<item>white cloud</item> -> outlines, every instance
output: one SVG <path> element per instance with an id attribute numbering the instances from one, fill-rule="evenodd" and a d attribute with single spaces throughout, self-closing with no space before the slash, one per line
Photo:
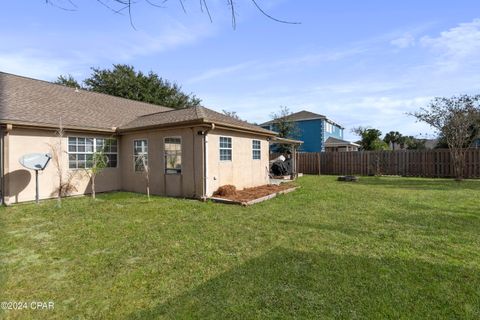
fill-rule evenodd
<path id="1" fill-rule="evenodd" d="M 277 73 L 280 69 L 284 72 L 289 69 L 293 69 L 297 72 L 302 70 L 301 68 L 308 68 L 328 63 L 339 61 L 366 52 L 366 48 L 354 47 L 355 48 L 333 50 L 319 53 L 306 54 L 287 58 L 275 59 L 268 61 L 248 61 L 217 68 L 213 68 L 189 79 L 185 82 L 190 84 L 222 77 L 247 70 L 254 70 L 254 72 L 249 72 L 247 76 L 249 80 L 262 80 Z"/>
<path id="2" fill-rule="evenodd" d="M 408 33 L 407 33 L 402 36 L 391 41 L 390 43 L 394 46 L 398 47 L 398 48 L 402 49 L 414 46 L 416 41 L 414 36 L 412 34 Z"/>
<path id="3" fill-rule="evenodd" d="M 201 74 L 187 80 L 187 83 L 193 83 L 210 80 L 219 77 L 231 74 L 254 66 L 256 62 L 252 61 L 241 63 L 238 64 L 220 68 L 215 68 L 208 70 Z"/>
<path id="4" fill-rule="evenodd" d="M 454 70 L 467 63 L 472 61 L 477 62 L 480 60 L 480 19 L 476 19 L 471 22 L 466 23 L 462 23 L 457 26 L 446 31 L 442 31 L 438 37 L 433 37 L 425 36 L 421 38 L 420 42 L 424 47 L 429 48 L 440 55 L 437 60 L 438 64 L 449 70 Z"/>
<path id="5" fill-rule="evenodd" d="M 213 35 L 214 31 L 212 27 L 204 25 L 205 23 L 197 24 L 193 26 L 189 26 L 173 21 L 166 23 L 167 27 L 153 35 L 146 32 L 136 32 L 120 42 L 114 42 L 115 47 L 114 50 L 107 50 L 114 55 L 120 55 L 120 58 L 130 60 L 139 56 L 145 56 L 160 53 L 166 51 L 175 49 L 179 47 L 195 44 L 202 39 Z"/>

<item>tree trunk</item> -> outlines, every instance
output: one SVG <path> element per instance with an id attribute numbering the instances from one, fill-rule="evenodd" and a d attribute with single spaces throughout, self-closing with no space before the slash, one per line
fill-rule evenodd
<path id="1" fill-rule="evenodd" d="M 452 150 L 451 151 L 451 155 L 453 159 L 454 168 L 455 176 L 455 180 L 460 181 L 462 181 L 464 177 L 463 178 L 465 159 L 465 154 L 463 150 L 459 149 L 454 149 Z"/>
<path id="2" fill-rule="evenodd" d="M 91 182 L 92 180 L 92 197 L 94 201 L 96 199 L 95 184 L 95 175 L 92 175 Z"/>
<path id="3" fill-rule="evenodd" d="M 60 179 L 59 180 L 58 194 L 57 199 L 57 207 L 61 208 L 62 206 L 62 201 L 63 183 L 62 178 L 61 176 L 62 172 L 59 172 Z"/>
<path id="4" fill-rule="evenodd" d="M 146 184 L 147 198 L 149 202 L 150 200 L 150 188 L 149 171 L 149 167 L 146 167 L 146 169 L 147 169 L 145 173 L 146 173 Z"/>

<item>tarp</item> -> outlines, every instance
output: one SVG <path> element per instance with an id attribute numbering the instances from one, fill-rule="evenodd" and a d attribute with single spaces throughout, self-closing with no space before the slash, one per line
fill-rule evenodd
<path id="1" fill-rule="evenodd" d="M 291 159 L 289 159 L 285 161 L 276 161 L 272 164 L 271 168 L 271 172 L 272 172 L 274 176 L 283 176 L 292 174 L 292 163 Z"/>

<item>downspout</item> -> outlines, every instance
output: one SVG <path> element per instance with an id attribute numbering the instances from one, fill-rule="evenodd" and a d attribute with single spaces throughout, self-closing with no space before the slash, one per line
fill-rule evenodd
<path id="1" fill-rule="evenodd" d="M 215 129 L 215 124 L 211 122 L 211 128 L 201 131 L 199 131 L 199 134 L 202 135 L 202 144 L 203 164 L 202 173 L 203 177 L 202 192 L 202 200 L 206 200 L 207 199 L 208 189 L 208 180 L 207 182 L 208 176 L 208 132 Z"/>

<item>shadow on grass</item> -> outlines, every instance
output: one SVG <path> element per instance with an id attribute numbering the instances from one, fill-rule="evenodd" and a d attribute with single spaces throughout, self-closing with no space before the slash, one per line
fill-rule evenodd
<path id="1" fill-rule="evenodd" d="M 445 191 L 460 190 L 475 190 L 480 191 L 480 180 L 472 180 L 456 181 L 452 179 L 417 178 L 401 177 L 360 177 L 359 181 L 354 184 L 362 185 L 379 186 L 392 188 L 396 188 L 414 190 L 441 190 Z"/>
<path id="2" fill-rule="evenodd" d="M 316 253 L 295 251 L 282 248 L 277 248 L 269 252 L 215 278 L 211 279 L 194 289 L 147 310 L 142 310 L 130 315 L 129 319 L 146 319 L 169 318 L 173 319 L 208 318 L 218 319 L 285 318 L 299 317 L 312 318 L 468 318 L 478 318 L 480 314 L 480 300 L 479 296 L 480 278 L 479 270 L 414 261 L 394 259 L 381 259 L 324 253 Z"/>

